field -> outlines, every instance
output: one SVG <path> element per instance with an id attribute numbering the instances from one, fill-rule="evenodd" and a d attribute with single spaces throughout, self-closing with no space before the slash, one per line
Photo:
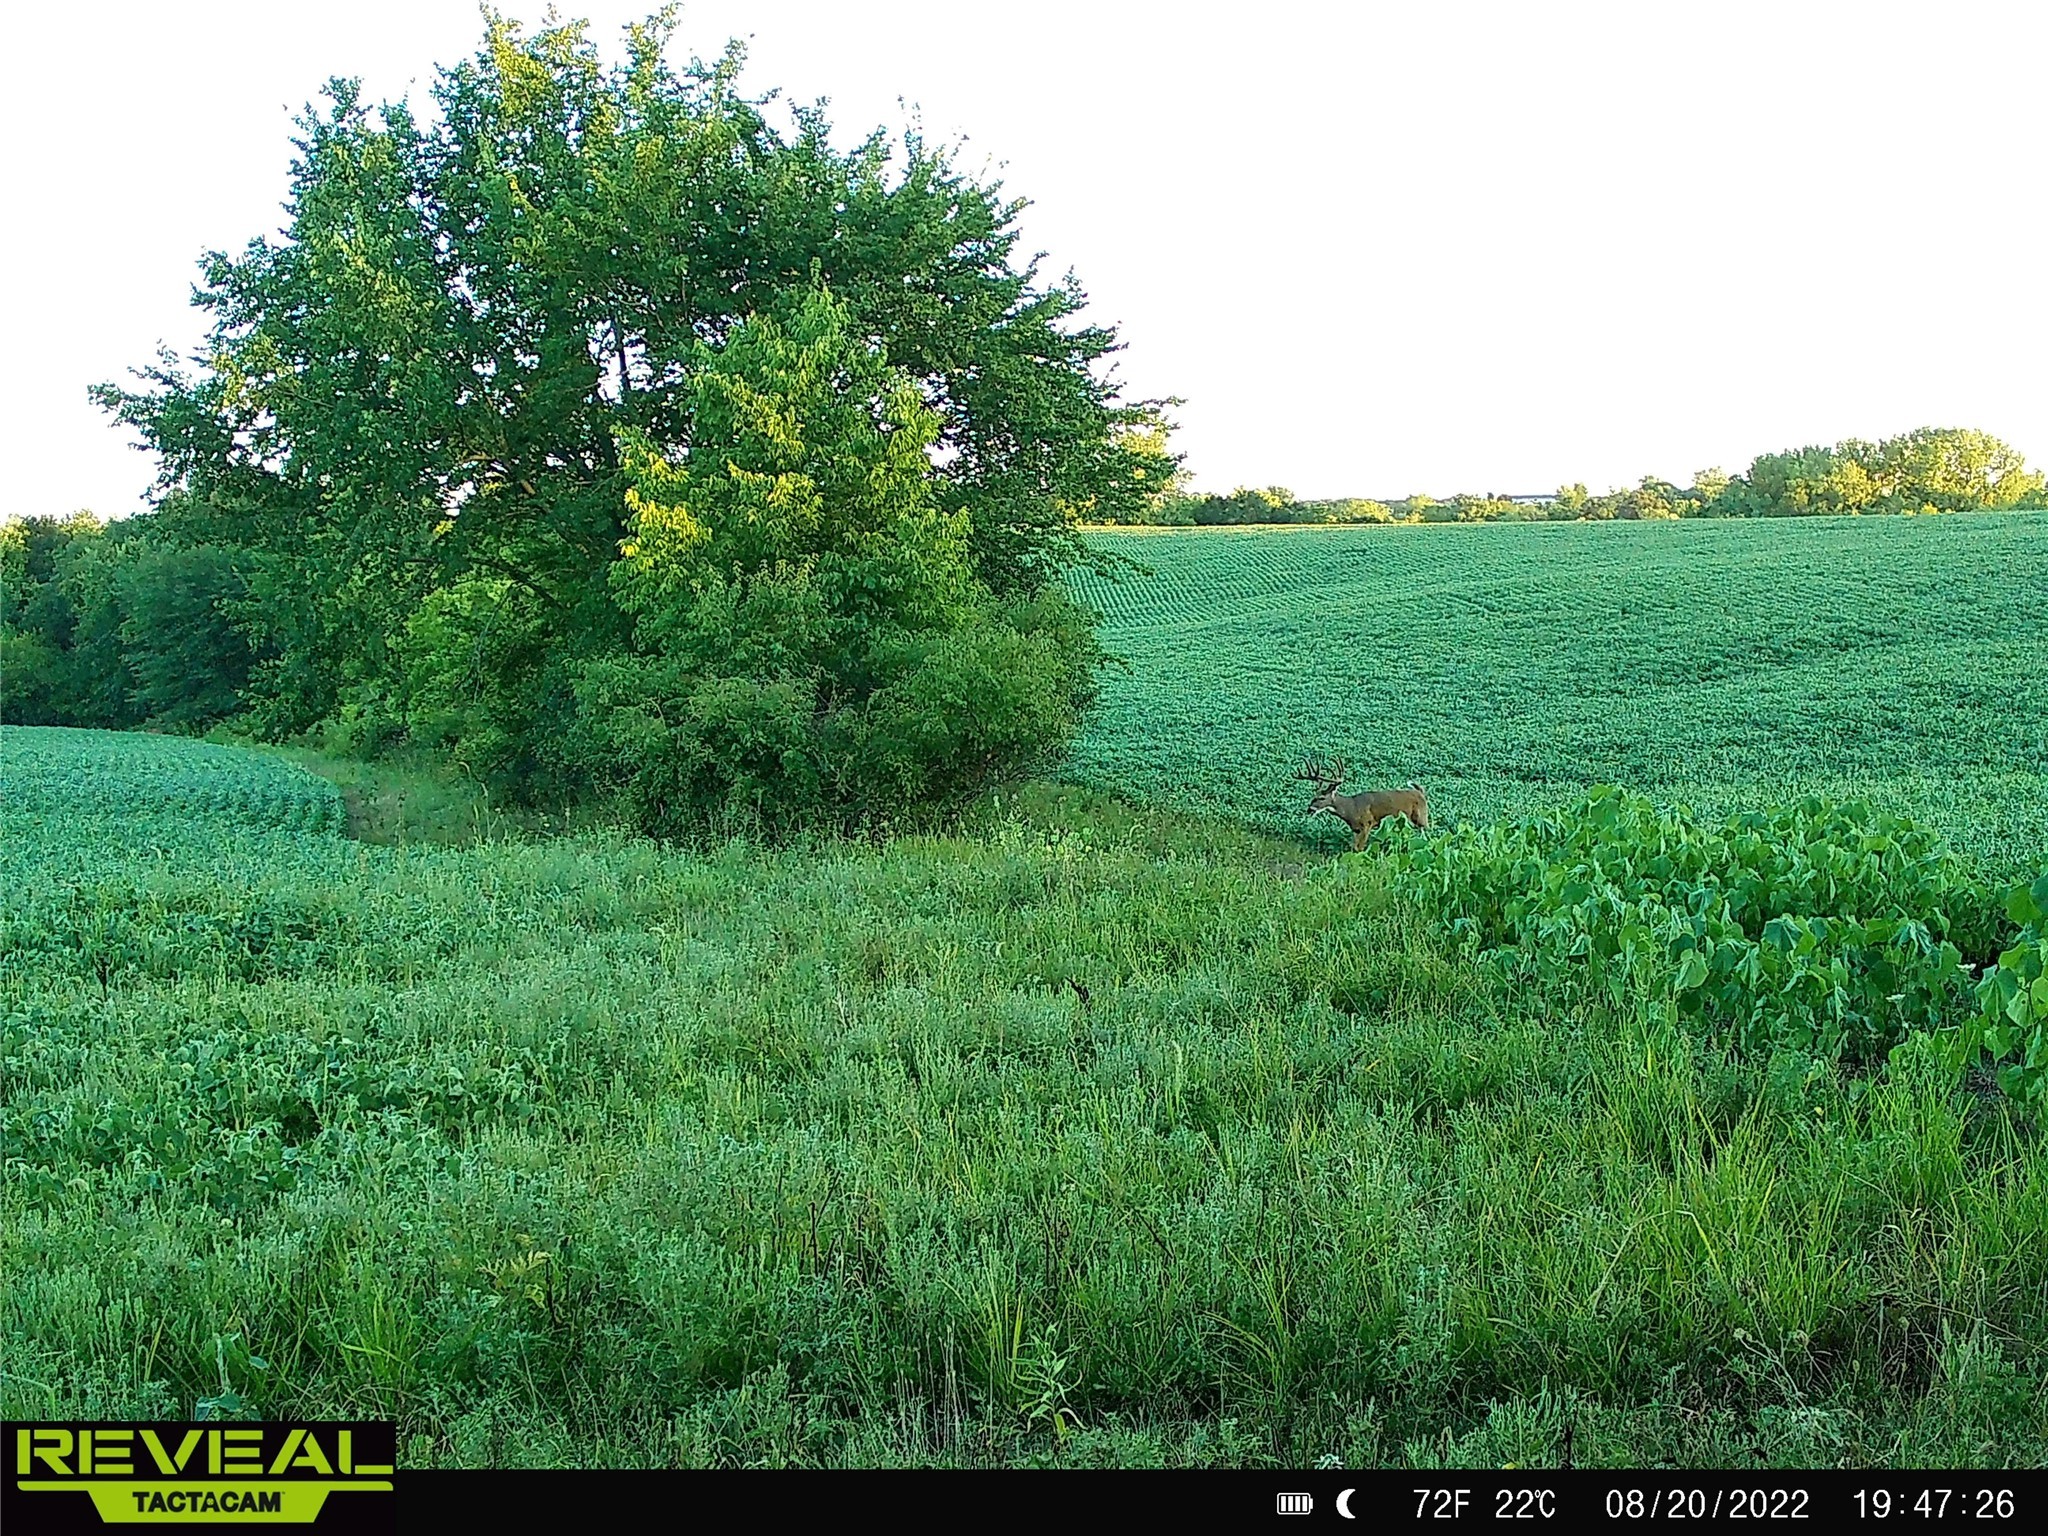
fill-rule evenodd
<path id="1" fill-rule="evenodd" d="M 1388 888 L 1381 859 L 1329 861 L 1222 821 L 1132 809 L 1069 789 L 986 803 L 957 837 L 685 853 L 599 836 L 395 848 L 348 840 L 330 791 L 278 758 L 168 739 L 0 729 L 0 1411 L 7 1416 L 397 1416 L 406 1464 L 1553 1465 L 1568 1433 L 1581 1465 L 2036 1465 L 2048 1457 L 2048 1159 L 2023 1115 L 1917 1067 L 1852 1080 L 1795 1058 L 1736 1057 L 1650 1013 L 1499 985 Z"/>
<path id="2" fill-rule="evenodd" d="M 183 845 L 211 829 L 222 835 L 301 833 L 317 838 L 342 830 L 342 797 L 333 785 L 278 758 L 180 738 L 147 734 L 9 728 L 0 783 L 10 832 L 44 846 L 69 844 L 79 850 L 95 847 L 108 824 L 120 826 L 124 845 L 146 840 L 150 831 Z"/>
<path id="3" fill-rule="evenodd" d="M 1354 787 L 1423 781 L 1439 820 L 1485 821 L 1553 806 L 1602 781 L 1718 812 L 1816 790 L 1857 796 L 1923 818 L 1988 867 L 2016 873 L 2048 861 L 2048 513 L 1941 518 L 1805 519 L 1094 533 L 1095 544 L 1149 566 L 1155 574 L 1083 579 L 1079 591 L 1106 615 L 1105 643 L 1128 667 L 1107 674 L 1104 703 L 1070 770 L 1079 782 L 1299 833 L 1307 794 L 1288 778 L 1306 752 L 1349 753 Z"/>

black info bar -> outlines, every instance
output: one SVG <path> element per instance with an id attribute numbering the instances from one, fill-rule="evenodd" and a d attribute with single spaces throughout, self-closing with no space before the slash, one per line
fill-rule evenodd
<path id="1" fill-rule="evenodd" d="M 1706 1522 L 1852 1523 L 1869 1528 L 2028 1524 L 2039 1530 L 2044 1509 L 2042 1471 L 1492 1469 L 1481 1471 L 1318 1470 L 1036 1471 L 411 1470 L 397 1464 L 394 1425 L 312 1424 L 7 1424 L 0 1511 L 8 1536 L 142 1524 L 281 1524 L 325 1531 L 572 1530 L 579 1536 L 696 1524 L 753 1529 L 772 1510 L 775 1522 L 839 1527 L 852 1519 L 939 1530 L 1033 1521 L 1056 1521 L 1096 1529 L 1181 1523 L 1203 1529 L 1481 1526 L 1578 1529 Z"/>

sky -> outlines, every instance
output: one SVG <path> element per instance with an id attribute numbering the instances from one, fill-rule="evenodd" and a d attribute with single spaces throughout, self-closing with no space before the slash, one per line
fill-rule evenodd
<path id="1" fill-rule="evenodd" d="M 1523 493 L 1742 469 L 1757 452 L 1936 425 L 1982 427 L 2048 465 L 2047 6 L 2000 3 L 1494 3 L 1277 0 L 1209 9 L 1143 0 L 846 4 L 841 0 L 702 0 L 684 6 L 676 48 L 709 56 L 746 37 L 752 89 L 829 102 L 845 141 L 910 118 L 1033 203 L 1021 222 L 1049 274 L 1077 271 L 1096 319 L 1120 328 L 1118 375 L 1130 397 L 1179 396 L 1177 442 L 1199 489 L 1280 484 L 1303 496 Z M 189 301 L 198 255 L 280 229 L 294 114 L 331 75 L 360 76 L 371 99 L 426 98 L 434 67 L 475 51 L 482 21 L 467 1 L 104 0 L 92 6 L 38 5 L 12 17 L 0 126 L 17 150 L 6 239 L 0 240 L 8 366 L 0 372 L 0 515 L 138 511 L 155 466 L 86 396 L 167 346 L 189 354 L 204 332 Z M 607 48 L 656 1 L 565 0 Z M 510 0 L 506 13 L 537 23 L 546 7 Z"/>

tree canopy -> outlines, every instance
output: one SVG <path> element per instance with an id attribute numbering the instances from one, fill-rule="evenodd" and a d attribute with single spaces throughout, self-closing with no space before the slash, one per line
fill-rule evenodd
<path id="1" fill-rule="evenodd" d="M 1019 246 L 1022 203 L 914 132 L 835 149 L 822 108 L 792 108 L 786 130 L 741 85 L 742 51 L 675 64 L 672 10 L 629 29 L 623 58 L 608 63 L 577 21 L 533 32 L 489 12 L 481 51 L 437 76 L 433 114 L 365 102 L 357 83 L 336 79 L 302 118 L 283 235 L 205 258 L 196 297 L 211 325 L 202 357 L 162 357 L 135 388 L 101 386 L 98 397 L 157 454 L 185 541 L 231 549 L 245 593 L 234 609 L 258 659 L 251 718 L 280 733 L 351 715 L 408 733 L 423 710 L 447 726 L 458 694 L 489 707 L 462 727 L 501 768 L 538 769 L 532 746 L 576 715 L 590 668 L 681 642 L 715 587 L 743 605 L 760 589 L 812 582 L 844 622 L 878 585 L 959 619 L 983 599 L 1027 604 L 1081 554 L 1080 520 L 1125 514 L 1175 473 L 1157 403 L 1123 401 L 1113 376 L 1114 329 L 1080 319 L 1086 297 L 1073 276 L 1047 283 Z"/>

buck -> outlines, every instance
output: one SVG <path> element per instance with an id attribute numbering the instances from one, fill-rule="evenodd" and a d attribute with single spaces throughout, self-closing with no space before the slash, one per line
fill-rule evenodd
<path id="1" fill-rule="evenodd" d="M 1392 816 L 1404 816 L 1417 830 L 1429 827 L 1429 806 L 1426 792 L 1415 782 L 1401 789 L 1342 794 L 1336 792 L 1348 770 L 1345 759 L 1340 758 L 1327 768 L 1310 758 L 1295 778 L 1314 783 L 1317 788 L 1308 808 L 1310 814 L 1329 812 L 1353 829 L 1353 851 L 1363 850 L 1378 823 Z"/>

